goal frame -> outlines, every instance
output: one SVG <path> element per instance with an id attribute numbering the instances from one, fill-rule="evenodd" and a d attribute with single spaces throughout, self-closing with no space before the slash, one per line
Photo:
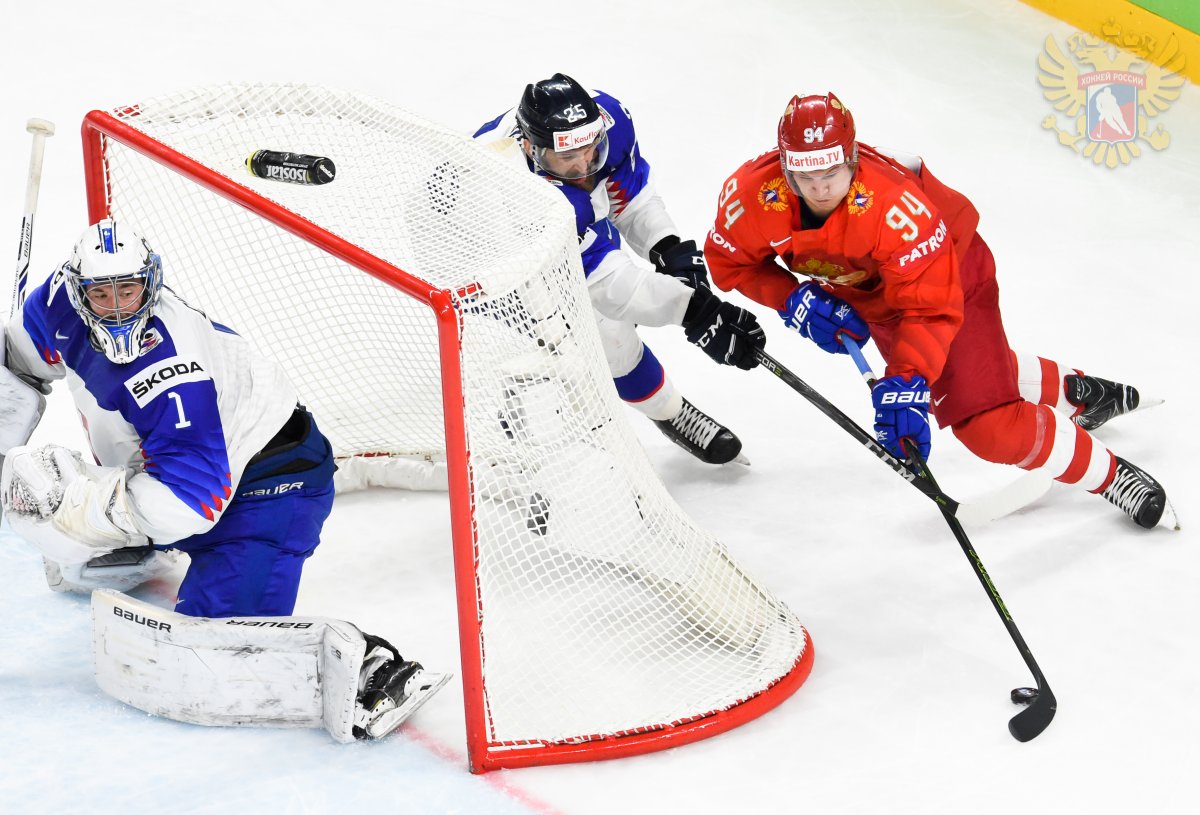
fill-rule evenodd
<path id="1" fill-rule="evenodd" d="M 767 687 L 725 709 L 650 729 L 636 730 L 570 743 L 550 743 L 516 748 L 490 745 L 487 735 L 480 607 L 475 567 L 477 542 L 472 520 L 469 454 L 463 406 L 465 401 L 460 350 L 462 326 L 451 291 L 437 287 L 385 261 L 282 206 L 275 203 L 98 109 L 85 115 L 81 126 L 87 209 L 89 224 L 109 216 L 111 203 L 105 153 L 105 140 L 112 139 L 417 300 L 432 310 L 437 326 L 456 601 L 468 764 L 471 773 L 480 773 L 498 769 L 599 760 L 642 754 L 694 742 L 735 728 L 778 706 L 805 682 L 813 665 L 813 646 L 805 631 L 805 651 L 792 670 Z"/>

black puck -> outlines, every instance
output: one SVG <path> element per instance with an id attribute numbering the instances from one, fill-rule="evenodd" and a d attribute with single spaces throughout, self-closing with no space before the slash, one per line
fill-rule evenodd
<path id="1" fill-rule="evenodd" d="M 1020 687 L 1012 690 L 1010 695 L 1011 701 L 1015 704 L 1029 704 L 1038 698 L 1038 689 L 1030 687 Z"/>

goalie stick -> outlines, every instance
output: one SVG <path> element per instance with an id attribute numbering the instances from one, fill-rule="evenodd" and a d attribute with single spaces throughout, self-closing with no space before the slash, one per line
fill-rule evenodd
<path id="1" fill-rule="evenodd" d="M 960 504 L 942 492 L 915 447 L 908 448 L 911 463 L 903 462 L 889 454 L 872 436 L 810 386 L 762 350 L 755 353 L 759 364 L 781 379 L 888 465 L 899 475 L 936 503 L 968 559 L 1036 682 L 1036 691 L 1013 692 L 1010 696 L 1017 703 L 1029 702 L 1028 706 L 1009 721 L 1009 731 L 1018 741 L 1025 742 L 1035 738 L 1048 727 L 1056 712 L 1056 699 L 1035 659 L 1015 624 L 996 588 L 956 516 Z M 845 343 L 869 384 L 874 378 L 860 350 L 852 343 Z"/>
<path id="2" fill-rule="evenodd" d="M 34 217 L 36 210 L 41 179 L 45 140 L 55 132 L 54 124 L 46 120 L 34 118 L 27 121 L 26 129 L 33 137 L 26 192 L 24 212 L 22 221 L 10 317 L 24 301 L 30 262 Z"/>

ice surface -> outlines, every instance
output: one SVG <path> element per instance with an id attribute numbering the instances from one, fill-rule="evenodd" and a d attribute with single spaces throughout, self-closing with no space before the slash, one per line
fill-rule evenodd
<path id="1" fill-rule="evenodd" d="M 645 332 L 687 397 L 741 434 L 753 467 L 716 469 L 691 460 L 632 412 L 629 416 L 676 499 L 797 612 L 814 636 L 817 663 L 807 685 L 777 710 L 727 735 L 660 754 L 618 761 L 469 776 L 465 770 L 461 698 L 453 682 L 395 736 L 378 743 L 338 746 L 322 732 L 200 728 L 153 719 L 104 697 L 91 680 L 87 603 L 46 591 L 36 555 L 23 544 L 0 540 L 2 651 L 0 658 L 0 798 L 4 812 L 260 812 L 553 813 L 802 811 L 816 813 L 1188 812 L 1200 721 L 1198 549 L 1194 419 L 1195 271 L 1200 252 L 1200 98 L 1192 85 L 1160 119 L 1172 142 L 1113 172 L 1064 149 L 1040 123 L 1052 110 L 1037 82 L 1037 59 L 1049 34 L 1062 43 L 1072 29 L 1016 2 L 653 2 L 621 0 L 567 7 L 467 2 L 203 3 L 10 4 L 0 56 L 0 219 L 16 242 L 28 152 L 25 119 L 39 115 L 59 125 L 48 149 L 33 258 L 35 281 L 63 259 L 85 220 L 77 126 L 85 111 L 224 80 L 297 80 L 362 90 L 467 131 L 515 103 L 525 83 L 561 71 L 616 94 L 632 109 L 644 152 L 683 235 L 700 240 L 712 222 L 719 187 L 736 165 L 771 146 L 777 116 L 792 92 L 833 90 L 853 109 L 864 142 L 922 153 L 941 179 L 969 194 L 983 213 L 981 230 L 997 255 L 1006 323 L 1012 344 L 1167 398 L 1152 414 L 1122 418 L 1100 432 L 1104 441 L 1167 485 L 1185 530 L 1144 533 L 1097 497 L 1058 490 L 1025 511 L 972 532 L 975 545 L 1060 700 L 1060 713 L 1046 734 L 1023 746 L 1008 736 L 1009 691 L 1030 677 L 938 512 L 796 395 L 764 373 L 718 369 L 672 329 Z M 443 495 L 377 492 L 340 499 L 303 584 L 297 613 L 342 617 L 388 637 L 432 669 L 457 671 L 448 523 Z M 863 423 L 870 406 L 850 361 L 826 356 L 761 310 L 772 354 Z M 972 458 L 948 433 L 935 434 L 933 464 L 946 492 L 965 500 L 1016 475 Z M 85 446 L 67 393 L 57 392 L 35 439 Z M 165 601 L 173 587 L 164 583 L 142 593 Z"/>

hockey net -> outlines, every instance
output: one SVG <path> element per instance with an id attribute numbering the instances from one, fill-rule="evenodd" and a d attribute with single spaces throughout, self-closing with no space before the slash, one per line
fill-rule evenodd
<path id="1" fill-rule="evenodd" d="M 167 284 L 217 322 L 232 326 L 286 367 L 354 485 L 449 486 L 469 754 L 472 770 L 591 759 L 658 749 L 724 731 L 771 708 L 800 686 L 812 665 L 808 635 L 790 610 L 735 563 L 721 544 L 694 524 L 669 497 L 628 426 L 604 360 L 585 288 L 570 208 L 553 186 L 504 164 L 469 139 L 365 96 L 310 85 L 236 85 L 205 88 L 86 116 L 84 136 L 90 219 L 112 215 L 137 227 L 163 257 Z M 256 178 L 245 169 L 246 158 L 259 148 L 326 156 L 336 164 L 336 179 L 323 186 L 303 186 Z"/>

